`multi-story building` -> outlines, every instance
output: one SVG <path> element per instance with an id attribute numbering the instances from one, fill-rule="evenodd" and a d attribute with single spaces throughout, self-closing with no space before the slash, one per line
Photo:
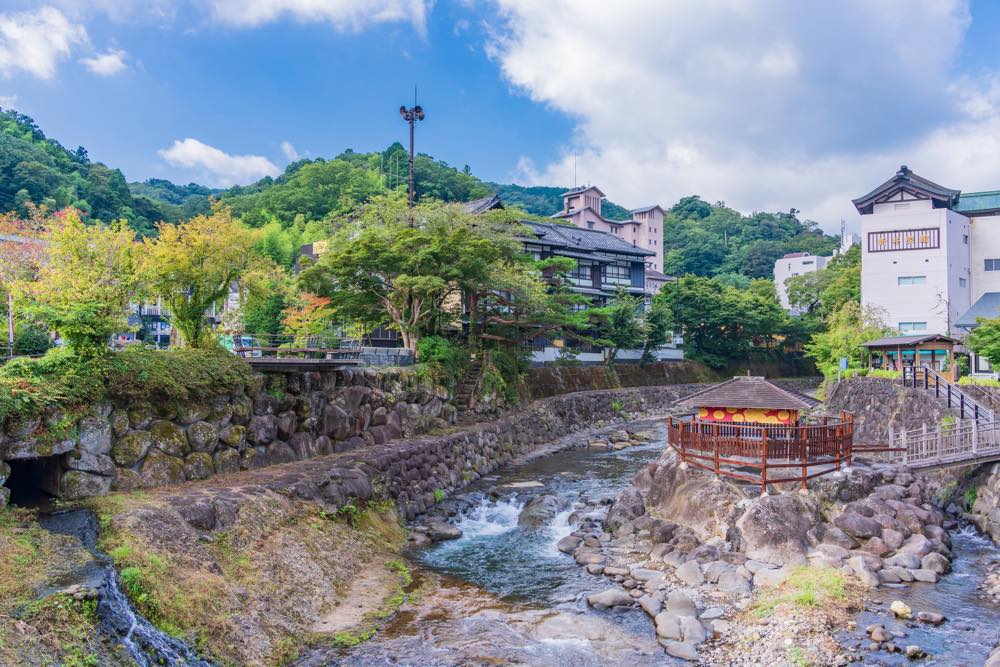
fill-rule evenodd
<path id="1" fill-rule="evenodd" d="M 664 254 L 662 240 L 665 211 L 659 204 L 631 210 L 629 220 L 613 220 L 603 217 L 601 207 L 605 194 L 595 186 L 584 186 L 571 189 L 563 194 L 563 210 L 551 217 L 563 219 L 580 228 L 608 232 L 637 247 L 653 252 L 649 260 L 649 268 L 660 273 L 663 269 Z"/>
<path id="2" fill-rule="evenodd" d="M 939 185 L 915 174 L 903 165 L 893 177 L 868 194 L 855 200 L 854 204 L 861 215 L 863 238 L 861 292 L 862 302 L 882 314 L 887 323 L 905 334 L 941 334 L 961 337 L 976 326 L 976 317 L 996 318 L 1000 315 L 1000 191 L 966 193 Z M 973 359 L 973 370 L 987 370 L 984 360 Z"/>
<path id="3" fill-rule="evenodd" d="M 775 290 L 779 301 L 784 309 L 789 311 L 794 315 L 802 314 L 800 309 L 791 307 L 788 297 L 788 290 L 786 282 L 788 278 L 818 271 L 824 269 L 832 257 L 813 255 L 807 252 L 796 252 L 787 254 L 775 261 L 774 268 L 774 276 Z"/>

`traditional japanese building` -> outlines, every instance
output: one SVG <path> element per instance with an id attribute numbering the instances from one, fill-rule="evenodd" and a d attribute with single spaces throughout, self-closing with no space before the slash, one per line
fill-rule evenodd
<path id="1" fill-rule="evenodd" d="M 692 395 L 681 401 L 686 405 L 697 409 L 697 419 L 705 421 L 747 424 L 796 424 L 799 420 L 800 412 L 811 409 L 820 403 L 816 399 L 781 387 L 762 377 L 738 376 Z"/>

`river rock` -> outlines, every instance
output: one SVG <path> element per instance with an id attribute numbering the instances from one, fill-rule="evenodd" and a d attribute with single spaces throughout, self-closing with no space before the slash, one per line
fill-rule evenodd
<path id="1" fill-rule="evenodd" d="M 657 598 L 647 594 L 639 598 L 637 601 L 639 605 L 650 617 L 654 618 L 659 614 L 662 609 L 662 602 Z"/>
<path id="2" fill-rule="evenodd" d="M 582 543 L 582 538 L 572 535 L 567 535 L 559 540 L 556 545 L 558 550 L 564 553 L 571 553 Z"/>
<path id="3" fill-rule="evenodd" d="M 947 573 L 951 571 L 951 562 L 945 557 L 935 551 L 924 556 L 921 560 L 921 569 L 929 570 L 939 575 Z"/>
<path id="4" fill-rule="evenodd" d="M 614 533 L 622 524 L 629 522 L 645 514 L 645 504 L 639 492 L 635 487 L 629 486 L 617 496 L 607 514 L 604 522 L 606 529 Z"/>
<path id="5" fill-rule="evenodd" d="M 717 583 L 720 576 L 725 572 L 735 570 L 734 566 L 723 561 L 719 560 L 708 563 L 702 569 L 705 579 L 711 583 Z"/>
<path id="6" fill-rule="evenodd" d="M 558 498 L 552 495 L 546 494 L 533 497 L 525 506 L 522 510 L 518 518 L 518 525 L 522 528 L 532 530 L 540 529 L 547 525 L 555 516 L 558 513 L 560 504 Z"/>
<path id="7" fill-rule="evenodd" d="M 866 540 L 871 537 L 880 536 L 883 527 L 875 520 L 858 513 L 845 511 L 844 513 L 837 517 L 834 521 L 835 526 L 853 538 Z"/>
<path id="8" fill-rule="evenodd" d="M 461 530 L 455 526 L 437 518 L 431 518 L 425 522 L 428 536 L 434 542 L 460 538 L 463 534 Z"/>
<path id="9" fill-rule="evenodd" d="M 627 606 L 633 604 L 634 600 L 628 593 L 619 588 L 610 588 L 600 593 L 589 595 L 587 599 L 588 604 L 598 609 L 605 609 L 617 606 Z"/>
<path id="10" fill-rule="evenodd" d="M 680 618 L 676 613 L 668 611 L 664 611 L 657 614 L 655 618 L 656 633 L 658 637 L 670 640 L 680 640 L 682 637 L 679 620 Z"/>
<path id="11" fill-rule="evenodd" d="M 692 616 L 684 616 L 679 618 L 679 625 L 683 641 L 694 645 L 698 645 L 706 640 L 706 633 L 703 625 L 698 619 Z"/>
<path id="12" fill-rule="evenodd" d="M 898 553 L 885 560 L 885 565 L 890 566 L 895 566 L 910 569 L 919 569 L 921 566 L 921 559 L 915 555 L 910 553 Z"/>
<path id="13" fill-rule="evenodd" d="M 658 570 L 643 568 L 632 568 L 628 574 L 634 579 L 641 582 L 648 582 L 657 583 L 665 578 L 665 573 Z"/>
<path id="14" fill-rule="evenodd" d="M 686 642 L 672 641 L 667 643 L 665 650 L 668 655 L 687 661 L 692 662 L 697 661 L 699 658 L 697 650 L 695 646 Z"/>
<path id="15" fill-rule="evenodd" d="M 898 618 L 908 620 L 913 617 L 911 608 L 900 600 L 894 600 L 890 606 L 890 611 Z"/>
<path id="16" fill-rule="evenodd" d="M 669 593 L 664 607 L 666 611 L 670 612 L 678 616 L 697 616 L 697 609 L 692 599 L 687 594 L 682 591 L 675 589 Z"/>
<path id="17" fill-rule="evenodd" d="M 703 574 L 700 566 L 696 560 L 689 560 L 674 570 L 676 577 L 689 586 L 698 586 L 705 582 L 705 578 Z"/>
<path id="18" fill-rule="evenodd" d="M 934 612 L 922 611 L 917 613 L 916 617 L 918 621 L 932 625 L 941 625 L 946 619 L 944 615 Z"/>
<path id="19" fill-rule="evenodd" d="M 869 566 L 861 556 L 856 556 L 846 560 L 846 565 L 851 569 L 858 580 L 867 588 L 875 588 L 879 585 L 880 580 L 874 569 Z"/>
<path id="20" fill-rule="evenodd" d="M 921 558 L 929 553 L 933 550 L 933 545 L 929 539 L 920 533 L 915 533 L 908 538 L 899 549 L 899 553 L 909 553 Z"/>
<path id="21" fill-rule="evenodd" d="M 749 558 L 779 565 L 797 565 L 806 563 L 806 554 L 811 548 L 808 533 L 820 522 L 818 506 L 813 499 L 794 493 L 763 496 L 751 502 L 736 524 L 743 541 L 743 550 Z"/>
<path id="22" fill-rule="evenodd" d="M 743 576 L 738 571 L 734 570 L 725 572 L 721 574 L 718 580 L 718 587 L 721 592 L 731 595 L 744 595 L 749 593 L 751 589 L 750 581 Z"/>
<path id="23" fill-rule="evenodd" d="M 908 659 L 913 660 L 920 660 L 927 657 L 927 653 L 923 649 L 917 645 L 908 645 L 905 650 L 905 653 Z"/>
<path id="24" fill-rule="evenodd" d="M 763 569 L 758 571 L 754 576 L 753 585 L 760 587 L 776 587 L 784 583 L 790 573 L 788 566 L 774 569 Z"/>
<path id="25" fill-rule="evenodd" d="M 896 551 L 902 544 L 905 536 L 899 531 L 889 528 L 883 528 L 881 538 L 890 551 Z"/>
<path id="26" fill-rule="evenodd" d="M 926 583 L 937 583 L 939 577 L 934 571 L 920 568 L 920 569 L 909 570 L 915 581 Z"/>

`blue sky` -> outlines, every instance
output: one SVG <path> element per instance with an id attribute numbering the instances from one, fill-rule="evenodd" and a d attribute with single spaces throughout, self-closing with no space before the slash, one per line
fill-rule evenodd
<path id="1" fill-rule="evenodd" d="M 798 208 L 830 230 L 856 217 L 849 200 L 879 184 L 904 162 L 928 178 L 965 191 L 1000 188 L 1000 2 L 954 0 L 848 0 L 826 4 L 776 0 L 732 4 L 723 0 L 661 2 L 576 0 L 366 0 L 49 0 L 6 0 L 0 9 L 0 100 L 32 116 L 49 135 L 72 147 L 85 145 L 93 158 L 121 168 L 131 181 L 157 177 L 219 185 L 245 183 L 281 169 L 294 155 L 331 157 L 345 148 L 375 151 L 407 136 L 396 109 L 411 100 L 414 83 L 428 117 L 418 129 L 418 149 L 491 180 L 560 185 L 572 183 L 575 153 L 581 182 L 597 182 L 612 200 L 631 206 L 671 202 L 693 192 L 747 211 Z"/>

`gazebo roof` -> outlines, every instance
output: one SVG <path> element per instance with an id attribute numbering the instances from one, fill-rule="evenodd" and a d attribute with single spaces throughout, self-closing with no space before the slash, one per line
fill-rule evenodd
<path id="1" fill-rule="evenodd" d="M 863 344 L 867 348 L 880 347 L 906 347 L 920 344 L 928 342 L 941 342 L 950 343 L 956 345 L 961 342 L 956 339 L 939 334 L 927 334 L 923 335 L 916 335 L 887 337 L 869 341 Z"/>
<path id="2" fill-rule="evenodd" d="M 819 404 L 818 400 L 800 393 L 779 386 L 762 377 L 746 376 L 737 376 L 729 380 L 691 395 L 682 400 L 683 404 L 694 407 L 746 408 L 800 410 L 809 409 Z"/>

